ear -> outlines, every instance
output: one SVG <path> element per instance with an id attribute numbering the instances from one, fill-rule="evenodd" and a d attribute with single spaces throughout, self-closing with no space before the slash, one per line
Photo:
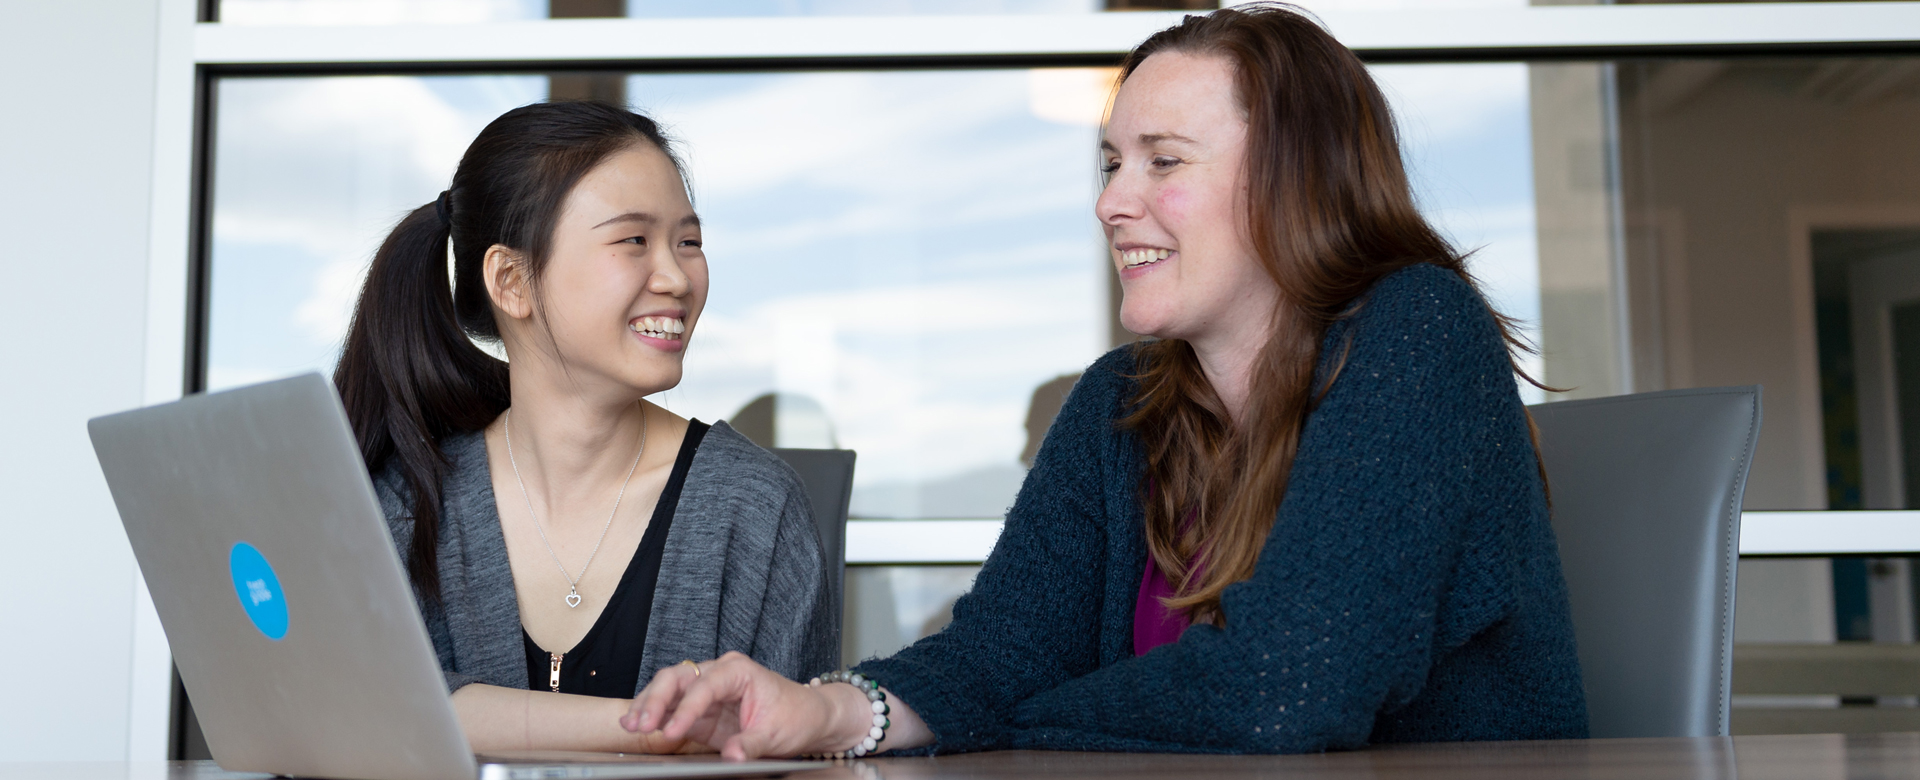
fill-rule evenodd
<path id="1" fill-rule="evenodd" d="M 530 318 L 534 312 L 533 298 L 530 281 L 526 272 L 527 266 L 521 254 L 502 245 L 496 244 L 489 247 L 483 258 L 482 276 L 494 307 L 511 318 L 522 320 Z"/>

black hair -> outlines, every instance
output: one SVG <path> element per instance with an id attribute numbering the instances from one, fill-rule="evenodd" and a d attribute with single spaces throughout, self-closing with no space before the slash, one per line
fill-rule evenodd
<path id="1" fill-rule="evenodd" d="M 648 117 L 598 101 L 534 103 L 508 111 L 487 125 L 464 153 L 446 193 L 404 216 L 375 253 L 333 377 L 368 469 L 377 475 L 391 460 L 404 480 L 413 527 L 409 549 L 400 551 L 415 589 L 431 601 L 441 597 L 436 554 L 440 533 L 441 484 L 448 464 L 439 443 L 445 435 L 483 429 L 510 405 L 507 364 L 477 347 L 469 338 L 498 341 L 500 333 L 483 276 L 483 256 L 494 244 L 507 247 L 519 254 L 536 304 L 559 213 L 576 182 L 608 157 L 642 142 L 666 153 L 685 184 L 684 167 L 658 125 Z M 449 240 L 454 260 L 451 284 L 446 267 Z"/>

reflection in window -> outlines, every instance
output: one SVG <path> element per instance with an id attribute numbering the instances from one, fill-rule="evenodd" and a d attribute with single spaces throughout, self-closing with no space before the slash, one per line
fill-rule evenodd
<path id="1" fill-rule="evenodd" d="M 1634 389 L 1762 384 L 1767 418 L 1744 496 L 1744 509 L 1913 509 L 1920 436 L 1910 425 L 1920 411 L 1920 245 L 1920 151 L 1910 130 L 1920 118 L 1920 60 L 1909 56 L 1649 60 L 1555 66 L 1585 69 L 1609 104 L 1617 166 L 1610 178 L 1583 182 L 1588 191 L 1616 196 L 1617 303 L 1627 384 Z M 1737 697 L 1730 728 L 1734 734 L 1911 729 L 1912 691 L 1902 688 L 1836 690 L 1821 669 L 1849 658 L 1834 640 L 1870 640 L 1910 659 L 1917 630 L 1915 566 L 1908 560 L 1759 559 L 1741 561 L 1735 626 L 1737 642 L 1791 643 L 1791 664 L 1744 666 L 1736 653 L 1733 687 L 1768 694 L 1791 690 L 1796 696 Z M 1555 311 L 1570 310 L 1547 299 L 1549 342 Z"/>
<path id="2" fill-rule="evenodd" d="M 969 590 L 980 566 L 915 565 L 911 566 L 852 566 L 847 568 L 842 647 L 843 664 L 849 666 L 867 658 L 889 655 L 919 639 L 937 632 L 951 621 L 953 604 Z"/>

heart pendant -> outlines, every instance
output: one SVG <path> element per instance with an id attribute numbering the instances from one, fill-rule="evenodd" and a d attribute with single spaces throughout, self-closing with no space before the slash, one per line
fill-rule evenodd
<path id="1" fill-rule="evenodd" d="M 571 608 L 577 608 L 582 601 L 582 597 L 576 592 L 570 593 L 565 597 L 566 604 Z"/>

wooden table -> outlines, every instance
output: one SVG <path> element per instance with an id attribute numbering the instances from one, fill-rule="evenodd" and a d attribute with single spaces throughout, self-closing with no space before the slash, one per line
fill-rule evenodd
<path id="1" fill-rule="evenodd" d="M 999 752 L 927 758 L 878 758 L 789 776 L 799 780 L 990 780 L 997 778 L 1084 778 L 1102 780 L 1165 778 L 1324 778 L 1384 780 L 1403 778 L 1519 779 L 1556 778 L 1657 780 L 1707 778 L 1749 780 L 1838 780 L 1842 778 L 1920 778 L 1920 732 L 1864 735 L 1811 735 L 1445 744 L 1380 747 L 1356 752 L 1298 756 L 1204 756 L 1046 752 Z M 0 763 L 0 780 L 255 780 L 266 776 L 228 773 L 207 762 L 99 763 Z"/>

